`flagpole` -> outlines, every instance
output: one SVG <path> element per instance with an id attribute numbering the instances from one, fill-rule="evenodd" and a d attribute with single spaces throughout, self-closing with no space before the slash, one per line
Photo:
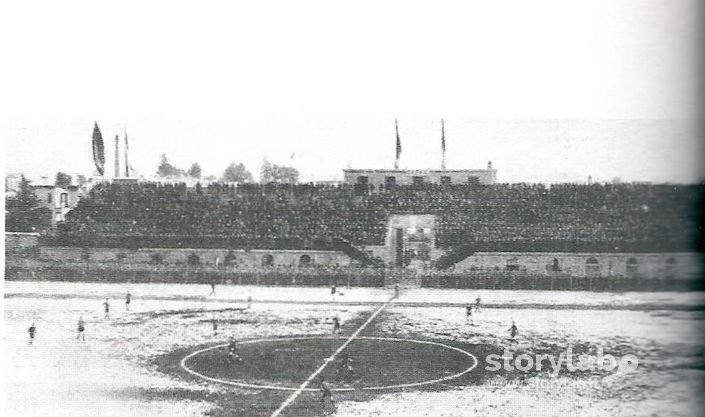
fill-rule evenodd
<path id="1" fill-rule="evenodd" d="M 125 145 L 124 153 L 125 165 L 125 177 L 128 178 L 130 177 L 130 171 L 128 159 L 128 138 L 126 130 L 126 125 L 124 129 Z"/>
<path id="2" fill-rule="evenodd" d="M 119 137 L 116 133 L 115 138 L 114 160 L 114 178 L 118 178 L 120 176 L 119 161 Z"/>

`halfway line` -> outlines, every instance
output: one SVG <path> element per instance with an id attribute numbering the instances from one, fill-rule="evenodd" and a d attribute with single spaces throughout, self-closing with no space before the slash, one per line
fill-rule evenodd
<path id="1" fill-rule="evenodd" d="M 331 361 L 333 361 L 338 354 L 343 351 L 352 340 L 358 336 L 361 331 L 371 323 L 374 319 L 391 301 L 391 299 L 378 308 L 354 333 L 329 357 L 325 359 L 324 363 L 312 374 L 308 378 L 297 390 L 293 392 L 271 416 L 272 417 L 277 417 L 297 398 L 316 376 L 320 374 Z"/>

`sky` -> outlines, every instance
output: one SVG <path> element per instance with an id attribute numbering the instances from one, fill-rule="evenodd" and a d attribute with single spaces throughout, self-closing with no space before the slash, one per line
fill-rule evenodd
<path id="1" fill-rule="evenodd" d="M 107 171 L 112 171 L 113 136 L 128 131 L 131 163 L 139 175 L 152 176 L 163 152 L 174 165 L 185 168 L 197 161 L 206 174 L 220 175 L 230 161 L 244 162 L 256 176 L 262 158 L 299 168 L 303 180 L 341 179 L 343 168 L 391 168 L 394 163 L 394 118 L 398 119 L 403 148 L 401 168 L 438 168 L 440 164 L 440 118 L 445 118 L 448 169 L 483 168 L 491 159 L 501 182 L 552 182 L 620 179 L 624 181 L 693 182 L 703 178 L 702 132 L 697 129 L 698 105 L 702 84 L 697 77 L 700 40 L 697 0 L 549 1 L 365 1 L 351 2 L 311 1 L 283 2 L 262 1 L 240 6 L 227 2 L 103 2 L 70 0 L 62 2 L 30 1 L 7 4 L 0 20 L 3 47 L 4 172 L 23 172 L 35 180 L 57 171 L 93 175 L 90 141 L 94 120 L 100 125 L 107 147 Z"/>

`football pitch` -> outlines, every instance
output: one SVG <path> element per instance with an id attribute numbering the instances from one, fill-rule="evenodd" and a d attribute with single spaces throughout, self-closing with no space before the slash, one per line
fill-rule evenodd
<path id="1" fill-rule="evenodd" d="M 537 415 L 647 415 L 686 416 L 702 408 L 704 370 L 701 332 L 697 322 L 703 318 L 703 293 L 561 293 L 518 291 L 407 290 L 397 299 L 386 289 L 343 288 L 344 295 L 332 297 L 328 288 L 218 287 L 216 296 L 209 296 L 210 287 L 186 285 L 6 282 L 4 299 L 5 345 L 5 415 L 106 416 L 251 416 L 484 415 L 497 416 L 524 413 L 527 408 Z M 559 354 L 569 347 L 576 353 L 591 353 L 598 347 L 617 357 L 629 354 L 639 358 L 639 368 L 629 373 L 563 370 L 554 376 L 549 370 L 488 369 L 487 356 L 507 354 Z M 483 306 L 473 314 L 473 324 L 468 323 L 463 303 L 473 303 L 479 295 Z M 80 316 L 86 321 L 86 341 L 76 340 L 76 323 Z M 239 361 L 229 357 L 229 338 L 237 340 Z M 322 402 L 321 381 L 331 390 L 332 401 Z M 34 322 L 38 330 L 31 346 L 26 329 Z M 128 312 L 123 299 L 128 290 L 134 296 Z M 507 331 L 514 321 L 520 333 L 513 339 Z M 108 298 L 110 313 L 105 315 L 103 303 Z M 342 324 L 334 333 L 334 317 Z"/>

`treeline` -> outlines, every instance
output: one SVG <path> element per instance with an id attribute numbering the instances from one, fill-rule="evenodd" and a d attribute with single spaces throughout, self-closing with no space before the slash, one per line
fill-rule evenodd
<path id="1" fill-rule="evenodd" d="M 157 176 L 164 178 L 179 178 L 188 177 L 196 179 L 202 179 L 210 181 L 216 181 L 244 183 L 254 183 L 254 178 L 251 172 L 243 163 L 231 162 L 219 177 L 212 175 L 203 177 L 203 171 L 199 163 L 195 162 L 187 169 L 178 168 L 170 163 L 166 155 L 162 153 L 160 163 L 157 168 Z M 299 172 L 296 168 L 283 165 L 273 164 L 265 158 L 262 163 L 260 169 L 260 182 L 265 183 L 275 182 L 288 183 L 297 183 L 299 179 Z"/>

